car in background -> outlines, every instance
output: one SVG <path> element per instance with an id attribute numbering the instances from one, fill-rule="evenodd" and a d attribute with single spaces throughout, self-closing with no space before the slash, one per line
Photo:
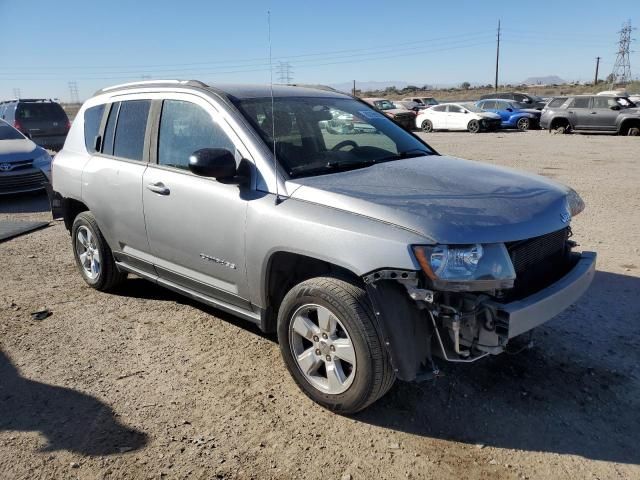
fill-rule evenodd
<path id="1" fill-rule="evenodd" d="M 539 110 L 523 108 L 525 105 L 505 100 L 495 99 L 486 99 L 475 103 L 482 111 L 497 113 L 501 118 L 501 128 L 515 128 L 519 130 L 524 131 L 534 128 L 538 128 L 541 113 Z"/>
<path id="2" fill-rule="evenodd" d="M 553 98 L 542 111 L 540 122 L 541 128 L 547 129 L 551 132 L 562 134 L 574 131 L 592 131 L 616 133 L 621 135 L 640 136 L 640 109 L 627 97 L 608 95 L 570 95 Z"/>
<path id="3" fill-rule="evenodd" d="M 416 102 L 403 100 L 393 100 L 394 105 L 399 109 L 413 112 L 416 115 L 421 111 L 427 108 L 425 105 L 420 104 Z"/>
<path id="4" fill-rule="evenodd" d="M 37 145 L 23 134 L 5 121 L 0 120 L 0 195 L 28 192 L 44 189 L 51 180 L 51 157 L 47 151 Z"/>
<path id="5" fill-rule="evenodd" d="M 404 101 L 412 101 L 426 106 L 427 107 L 428 107 L 440 104 L 439 103 L 435 98 L 431 97 L 411 97 L 407 98 L 403 98 Z"/>
<path id="6" fill-rule="evenodd" d="M 382 98 L 362 98 L 361 100 L 378 110 L 397 124 L 409 132 L 414 129 L 416 116 L 413 112 L 402 109 L 398 109 L 390 100 Z"/>
<path id="7" fill-rule="evenodd" d="M 424 132 L 431 132 L 435 130 L 466 130 L 472 133 L 477 133 L 481 131 L 492 131 L 500 129 L 501 119 L 498 114 L 483 111 L 472 104 L 445 103 L 423 110 L 416 118 L 416 126 Z"/>
<path id="8" fill-rule="evenodd" d="M 59 103 L 49 99 L 14 99 L 0 103 L 0 119 L 4 120 L 31 139 L 40 146 L 53 150 L 61 150 L 70 127 L 70 122 L 64 110 Z"/>
<path id="9" fill-rule="evenodd" d="M 334 135 L 361 133 L 378 133 L 377 129 L 369 123 L 362 119 L 354 115 L 335 109 L 330 109 L 331 119 L 327 120 L 321 120 L 319 123 L 319 127 Z"/>
<path id="10" fill-rule="evenodd" d="M 499 92 L 497 93 L 485 94 L 480 97 L 480 100 L 489 99 L 498 99 L 511 100 L 528 106 L 528 108 L 533 108 L 538 110 L 542 110 L 546 104 L 545 100 L 538 96 L 523 93 L 515 92 Z"/>

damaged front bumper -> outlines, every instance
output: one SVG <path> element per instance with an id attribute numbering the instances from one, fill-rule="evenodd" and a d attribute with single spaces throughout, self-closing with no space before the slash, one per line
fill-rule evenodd
<path id="1" fill-rule="evenodd" d="M 379 327 L 397 375 L 401 380 L 411 381 L 438 369 L 433 360 L 435 356 L 454 362 L 472 362 L 491 354 L 499 354 L 505 350 L 510 339 L 525 333 L 553 318 L 577 301 L 589 287 L 595 274 L 596 264 L 596 252 L 583 252 L 567 273 L 557 281 L 529 296 L 512 302 L 503 303 L 488 295 L 477 293 L 464 294 L 453 300 L 448 294 L 420 288 L 418 273 L 388 270 L 380 271 L 364 277 L 365 284 L 377 318 Z"/>

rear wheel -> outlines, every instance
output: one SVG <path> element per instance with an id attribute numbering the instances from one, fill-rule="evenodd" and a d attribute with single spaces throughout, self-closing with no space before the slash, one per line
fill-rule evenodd
<path id="1" fill-rule="evenodd" d="M 632 126 L 627 129 L 627 135 L 630 136 L 640 136 L 640 126 Z"/>
<path id="2" fill-rule="evenodd" d="M 365 291 L 360 287 L 344 280 L 332 277 L 318 277 L 303 282 L 292 288 L 282 301 L 278 317 L 278 336 L 281 352 L 287 368 L 298 385 L 308 397 L 328 409 L 348 414 L 362 410 L 385 394 L 394 383 L 395 377 L 387 352 L 375 326 L 374 316 Z"/>
<path id="3" fill-rule="evenodd" d="M 426 133 L 429 133 L 433 131 L 433 125 L 431 121 L 430 120 L 426 120 L 422 122 L 421 127 L 422 131 Z"/>
<path id="4" fill-rule="evenodd" d="M 521 131 L 525 131 L 529 129 L 530 127 L 530 122 L 529 118 L 523 117 L 524 118 L 520 118 L 517 122 L 517 129 Z"/>
<path id="5" fill-rule="evenodd" d="M 92 213 L 86 211 L 77 215 L 73 223 L 71 233 L 75 262 L 85 282 L 93 288 L 102 291 L 109 291 L 126 278 L 126 273 L 118 271 L 111 250 L 103 236 Z"/>
<path id="6" fill-rule="evenodd" d="M 480 124 L 478 120 L 472 120 L 468 123 L 468 127 L 467 128 L 469 132 L 474 133 L 478 133 L 480 130 Z"/>

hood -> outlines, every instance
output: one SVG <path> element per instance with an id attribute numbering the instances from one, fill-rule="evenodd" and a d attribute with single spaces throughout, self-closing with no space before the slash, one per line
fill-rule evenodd
<path id="1" fill-rule="evenodd" d="M 541 114 L 541 110 L 539 110 L 532 108 L 527 108 L 523 109 L 519 109 L 518 112 L 523 112 L 531 114 L 538 116 Z"/>
<path id="2" fill-rule="evenodd" d="M 25 138 L 24 139 L 8 140 L 0 140 L 0 163 L 33 159 L 41 154 L 38 150 L 41 149 L 34 142 Z"/>
<path id="3" fill-rule="evenodd" d="M 483 113 L 478 113 L 479 116 L 484 118 L 491 119 L 501 119 L 500 115 L 496 113 L 490 112 L 481 112 Z"/>
<path id="4" fill-rule="evenodd" d="M 546 178 L 509 169 L 451 157 L 434 155 L 383 163 L 345 172 L 291 180 L 286 183 L 292 198 L 324 205 L 375 219 L 411 230 L 437 243 L 457 244 L 509 242 L 534 237 L 555 231 L 568 226 L 561 220 L 568 210 L 566 195 L 570 189 Z"/>

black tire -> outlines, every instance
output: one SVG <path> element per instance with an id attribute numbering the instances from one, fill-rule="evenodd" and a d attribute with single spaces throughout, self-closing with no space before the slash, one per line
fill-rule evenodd
<path id="1" fill-rule="evenodd" d="M 93 214 L 87 210 L 77 215 L 73 223 L 71 231 L 72 245 L 75 262 L 83 278 L 88 285 L 97 290 L 102 291 L 108 291 L 112 289 L 126 278 L 126 272 L 120 272 L 116 267 L 112 252 L 100 230 Z M 96 249 L 99 254 L 100 262 L 100 269 L 95 278 L 91 278 L 81 263 L 77 243 L 79 242 L 78 237 L 79 230 L 84 228 L 88 229 L 93 236 Z"/>
<path id="2" fill-rule="evenodd" d="M 422 132 L 429 133 L 433 131 L 433 125 L 431 121 L 429 120 L 424 120 L 421 125 Z"/>
<path id="3" fill-rule="evenodd" d="M 467 128 L 469 132 L 473 133 L 477 133 L 481 130 L 479 121 L 477 120 L 471 120 L 468 124 Z"/>
<path id="4" fill-rule="evenodd" d="M 640 136 L 640 126 L 632 126 L 627 129 L 627 135 L 630 136 Z"/>
<path id="5" fill-rule="evenodd" d="M 523 131 L 530 129 L 531 125 L 529 118 L 523 117 L 519 119 L 518 120 L 516 125 L 518 130 Z"/>
<path id="6" fill-rule="evenodd" d="M 292 288 L 283 299 L 279 309 L 277 331 L 280 348 L 285 364 L 296 383 L 309 398 L 327 409 L 344 414 L 352 414 L 365 408 L 387 393 L 395 381 L 395 375 L 387 352 L 376 326 L 375 318 L 365 290 L 359 286 L 339 278 L 331 277 L 317 277 L 305 281 Z M 290 334 L 290 327 L 294 319 L 294 314 L 306 305 L 318 305 L 328 309 L 342 323 L 353 345 L 357 365 L 352 382 L 346 391 L 335 395 L 324 392 L 312 384 L 302 372 L 294 356 Z"/>

